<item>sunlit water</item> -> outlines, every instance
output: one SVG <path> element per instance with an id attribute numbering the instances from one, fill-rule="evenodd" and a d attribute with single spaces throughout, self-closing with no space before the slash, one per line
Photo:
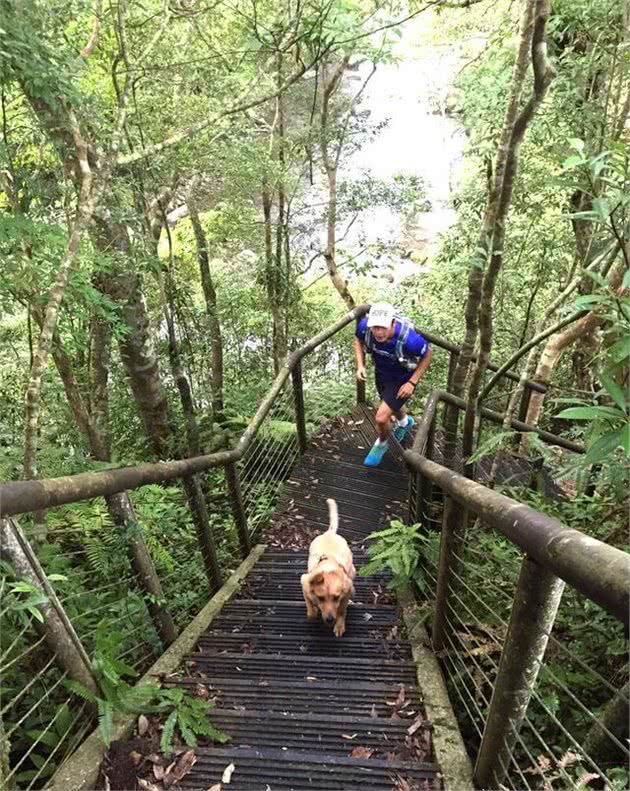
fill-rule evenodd
<path id="1" fill-rule="evenodd" d="M 440 241 L 440 233 L 448 229 L 456 217 L 450 202 L 461 165 L 465 136 L 457 122 L 446 113 L 447 96 L 458 63 L 455 57 L 435 47 L 419 54 L 402 59 L 400 63 L 380 65 L 363 92 L 359 112 L 369 111 L 367 117 L 370 125 L 387 124 L 373 139 L 341 161 L 338 182 L 359 180 L 366 172 L 379 179 L 392 179 L 395 175 L 416 176 L 422 179 L 431 209 L 407 217 L 385 206 L 376 206 L 363 211 L 346 234 L 349 218 L 338 223 L 338 260 L 345 278 L 351 281 L 371 265 L 376 276 L 394 283 L 429 266 Z M 371 69 L 370 64 L 364 63 L 346 76 L 343 89 L 349 96 L 357 93 Z M 326 197 L 325 180 L 320 176 L 304 197 L 305 203 L 315 204 Z M 325 247 L 325 230 L 321 225 L 307 243 L 312 251 Z M 309 274 L 315 277 L 324 264 L 320 261 Z M 349 258 L 355 259 L 350 263 L 342 263 Z"/>

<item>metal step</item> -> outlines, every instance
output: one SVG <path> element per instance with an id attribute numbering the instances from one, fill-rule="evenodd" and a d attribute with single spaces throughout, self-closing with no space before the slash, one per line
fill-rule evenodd
<path id="1" fill-rule="evenodd" d="M 250 599 L 254 596 L 260 599 L 269 599 L 302 601 L 303 597 L 301 582 L 301 575 L 306 572 L 306 557 L 302 564 L 289 570 L 275 570 L 262 567 L 259 572 L 252 571 L 241 587 L 238 598 L 244 598 L 246 593 L 250 593 Z M 354 592 L 353 601 L 367 605 L 375 605 L 380 603 L 392 605 L 395 601 L 394 594 L 387 590 L 388 577 L 383 575 L 368 577 L 357 576 L 354 580 Z"/>
<path id="2" fill-rule="evenodd" d="M 255 749 L 224 748 L 196 748 L 197 761 L 191 772 L 180 781 L 179 786 L 200 791 L 220 782 L 224 769 L 232 763 L 235 767 L 231 776 L 230 791 L 267 791 L 302 791 L 318 789 L 324 791 L 389 791 L 396 788 L 397 779 L 426 781 L 425 788 L 439 788 L 436 765 L 428 763 L 410 763 L 373 759 L 361 759 L 269 748 Z"/>
<path id="3" fill-rule="evenodd" d="M 292 655 L 283 653 L 273 654 L 257 654 L 219 653 L 215 651 L 205 651 L 188 655 L 185 659 L 186 664 L 192 671 L 208 677 L 236 674 L 244 678 L 259 680 L 271 677 L 291 681 L 310 681 L 315 684 L 320 681 L 343 684 L 347 680 L 369 681 L 375 678 L 391 683 L 412 685 L 416 678 L 416 670 L 413 662 L 380 660 L 368 658 L 330 657 Z"/>
<path id="4" fill-rule="evenodd" d="M 353 680 L 344 681 L 340 692 L 340 684 L 330 682 L 290 681 L 272 678 L 253 683 L 250 678 L 243 678 L 237 675 L 226 677 L 213 676 L 212 680 L 189 676 L 164 680 L 164 686 L 182 686 L 194 692 L 200 685 L 208 689 L 211 700 L 223 709 L 232 708 L 239 711 L 250 710 L 299 714 L 303 713 L 329 715 L 332 711 L 340 715 L 389 720 L 397 708 L 396 703 L 402 685 L 375 679 L 365 682 Z M 410 702 L 400 713 L 401 719 L 413 719 L 421 711 L 421 702 L 415 685 L 404 684 L 405 700 Z"/>
<path id="5" fill-rule="evenodd" d="M 368 658 L 394 660 L 398 659 L 411 660 L 411 651 L 408 643 L 397 640 L 388 640 L 383 637 L 369 640 L 348 637 L 336 638 L 330 633 L 325 636 L 284 635 L 284 636 L 261 634 L 215 632 L 202 636 L 197 646 L 204 651 L 252 654 L 265 653 L 278 654 L 276 653 L 313 656 Z"/>
<path id="6" fill-rule="evenodd" d="M 227 733 L 231 738 L 230 745 L 242 747 L 252 746 L 284 748 L 349 756 L 355 746 L 369 747 L 375 750 L 375 757 L 383 757 L 388 753 L 395 753 L 398 747 L 404 745 L 411 720 L 361 717 L 330 713 L 326 714 L 258 711 L 252 710 L 241 711 L 220 708 L 212 710 L 210 717 L 212 724 Z M 420 735 L 416 743 L 422 745 L 425 733 L 432 729 L 432 723 L 424 722 L 414 731 Z M 429 754 L 429 747 L 422 758 L 426 759 Z"/>

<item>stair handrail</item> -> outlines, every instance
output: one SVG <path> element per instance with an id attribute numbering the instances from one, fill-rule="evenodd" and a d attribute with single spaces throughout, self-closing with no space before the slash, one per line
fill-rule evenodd
<path id="1" fill-rule="evenodd" d="M 432 648 L 437 654 L 452 645 L 452 622 L 449 616 L 458 606 L 466 536 L 473 532 L 471 516 L 478 516 L 480 524 L 496 529 L 510 542 L 525 552 L 513 597 L 510 619 L 473 773 L 475 785 L 480 788 L 499 787 L 507 773 L 536 684 L 565 583 L 607 611 L 628 629 L 630 596 L 630 554 L 567 526 L 560 521 L 492 489 L 432 460 L 436 413 L 441 400 L 464 410 L 464 401 L 438 389 L 430 394 L 412 446 L 402 454 L 410 472 L 409 521 L 419 522 L 429 529 L 433 526 L 432 506 L 434 486 L 442 491 L 444 499 L 431 634 Z M 514 419 L 511 426 L 520 431 L 535 431 L 544 440 L 583 454 L 584 448 Z M 485 416 L 501 425 L 503 415 L 484 409 Z M 592 726 L 599 735 L 597 722 Z"/>
<path id="2" fill-rule="evenodd" d="M 235 446 L 231 449 L 189 458 L 164 462 L 156 462 L 89 472 L 49 479 L 38 479 L 0 483 L 0 518 L 53 507 L 99 496 L 105 496 L 202 472 L 217 466 L 225 466 L 239 461 L 247 451 L 286 381 L 303 357 L 311 352 L 331 337 L 367 312 L 370 306 L 366 304 L 355 307 L 290 354 L 275 378 L 265 397 Z"/>

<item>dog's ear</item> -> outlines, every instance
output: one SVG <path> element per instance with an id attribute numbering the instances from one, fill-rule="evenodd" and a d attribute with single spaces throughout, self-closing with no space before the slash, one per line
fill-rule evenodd
<path id="1" fill-rule="evenodd" d="M 325 577 L 324 576 L 323 572 L 318 572 L 313 576 L 311 577 L 310 582 L 311 585 L 318 585 L 324 582 Z"/>

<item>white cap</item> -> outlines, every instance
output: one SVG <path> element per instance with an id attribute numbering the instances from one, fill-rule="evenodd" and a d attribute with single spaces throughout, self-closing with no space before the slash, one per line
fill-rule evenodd
<path id="1" fill-rule="evenodd" d="M 388 303 L 376 303 L 372 305 L 368 314 L 367 324 L 368 328 L 373 326 L 389 328 L 395 316 L 395 310 L 394 306 Z"/>

